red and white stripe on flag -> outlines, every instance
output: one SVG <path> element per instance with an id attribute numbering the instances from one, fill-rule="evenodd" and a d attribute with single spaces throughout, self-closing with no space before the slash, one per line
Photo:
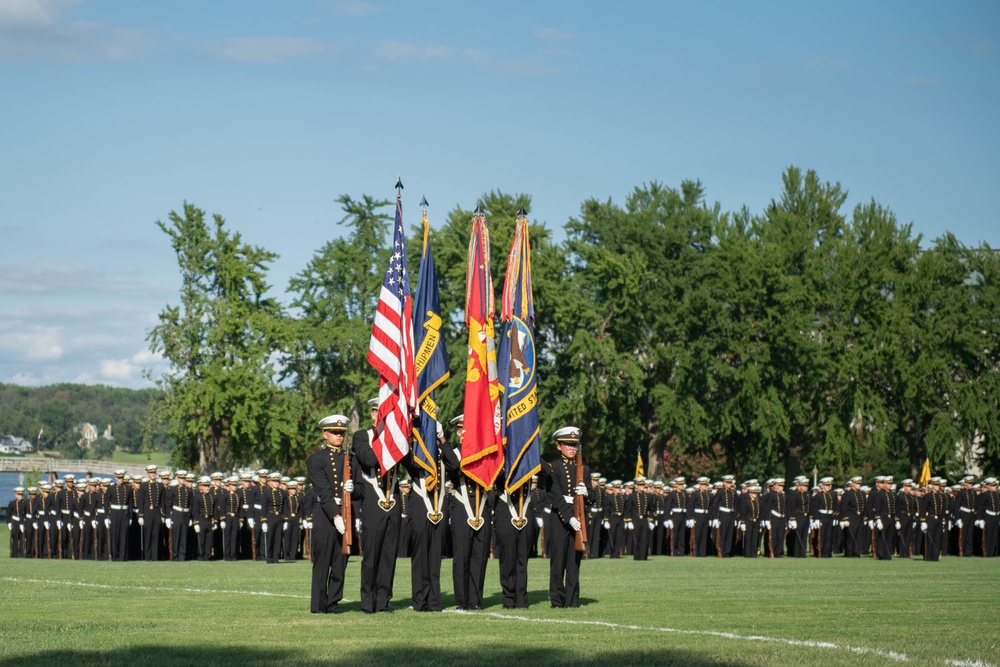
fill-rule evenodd
<path id="1" fill-rule="evenodd" d="M 373 449 L 378 458 L 382 474 L 392 467 L 408 453 L 413 416 L 416 411 L 416 380 L 414 366 L 412 321 L 412 300 L 409 284 L 405 235 L 402 220 L 400 199 L 397 195 L 393 248 L 380 292 L 367 360 L 380 375 L 377 416 Z"/>

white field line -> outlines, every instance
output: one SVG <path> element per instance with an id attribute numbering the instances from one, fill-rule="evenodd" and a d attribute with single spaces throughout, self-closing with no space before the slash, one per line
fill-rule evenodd
<path id="1" fill-rule="evenodd" d="M 504 620 L 601 627 L 614 629 L 669 633 L 687 635 L 716 637 L 736 640 L 778 643 L 796 647 L 825 648 L 875 656 L 898 662 L 909 662 L 910 658 L 904 653 L 875 648 L 840 645 L 836 643 L 778 638 L 756 635 L 742 635 L 729 632 L 702 630 L 689 630 L 666 627 L 631 625 L 602 621 L 542 618 L 477 611 L 462 611 L 448 609 L 445 613 L 481 616 Z M 0 580 L 20 583 L 65 585 L 117 590 L 230 594 L 299 599 L 309 599 L 311 596 L 257 591 L 191 588 L 187 587 L 139 586 L 121 586 L 88 582 L 2 577 Z M 994 664 L 978 660 L 945 659 L 943 663 L 953 667 L 999 667 Z M 342 602 L 352 602 L 346 599 Z"/>

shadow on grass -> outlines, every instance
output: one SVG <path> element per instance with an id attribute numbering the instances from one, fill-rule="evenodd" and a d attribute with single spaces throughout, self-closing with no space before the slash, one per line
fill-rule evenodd
<path id="1" fill-rule="evenodd" d="M 713 661 L 686 651 L 634 650 L 601 655 L 597 650 L 582 656 L 579 652 L 552 648 L 525 648 L 496 644 L 485 644 L 472 647 L 443 647 L 430 650 L 417 650 L 411 647 L 387 642 L 378 648 L 354 648 L 332 645 L 328 656 L 318 659 L 293 650 L 207 646 L 141 646 L 105 651 L 52 650 L 24 656 L 0 659 L 0 667 L 22 667 L 26 664 L 44 664 L 84 666 L 98 665 L 111 667 L 152 664 L 161 667 L 180 665 L 216 666 L 315 665 L 326 667 L 349 665 L 433 665 L 437 667 L 455 665 L 500 666 L 544 664 L 548 667 L 568 665 L 643 665 L 709 667 L 742 664 L 737 661 Z"/>

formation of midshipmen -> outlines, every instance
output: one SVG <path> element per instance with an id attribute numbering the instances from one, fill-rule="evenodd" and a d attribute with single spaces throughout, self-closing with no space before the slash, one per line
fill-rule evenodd
<path id="1" fill-rule="evenodd" d="M 629 556 L 640 561 L 652 556 L 828 557 L 832 556 L 889 558 L 919 556 L 932 561 L 943 555 L 997 557 L 1000 553 L 1000 493 L 995 476 L 978 483 L 970 476 L 951 486 L 937 476 L 922 490 L 909 478 L 896 485 L 891 477 L 876 477 L 872 489 L 856 476 L 834 490 L 829 476 L 810 489 L 807 477 L 797 477 L 787 492 L 783 480 L 745 481 L 737 487 L 731 475 L 714 483 L 702 476 L 690 487 L 682 476 L 665 483 L 638 478 L 624 482 L 590 474 L 596 500 L 588 509 L 588 558 Z M 105 560 L 258 560 L 270 562 L 308 558 L 313 499 L 302 476 L 294 479 L 266 470 L 240 476 L 196 476 L 181 470 L 173 474 L 148 466 L 147 478 L 129 477 L 121 470 L 111 479 L 65 477 L 52 483 L 17 490 L 7 509 L 11 557 Z M 551 503 L 535 477 L 530 485 L 532 524 L 525 529 L 530 557 L 552 554 Z M 423 510 L 423 497 L 412 493 L 410 481 L 402 478 L 392 492 L 393 512 L 400 515 L 398 556 L 411 557 L 410 519 L 424 513 L 410 511 L 415 501 Z M 438 508 L 445 522 L 466 533 L 466 508 L 449 480 Z M 491 520 L 503 494 L 491 492 L 483 497 L 483 515 Z M 441 557 L 453 557 L 453 530 L 435 542 Z M 359 535 L 365 520 L 360 506 L 351 528 Z M 490 550 L 495 555 L 499 547 L 493 539 Z M 362 551 L 358 541 L 352 552 Z"/>

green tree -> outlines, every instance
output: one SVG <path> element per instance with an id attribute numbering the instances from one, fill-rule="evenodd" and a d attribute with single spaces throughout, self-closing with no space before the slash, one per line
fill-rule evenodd
<path id="1" fill-rule="evenodd" d="M 180 306 L 167 306 L 159 315 L 160 322 L 147 336 L 152 352 L 163 354 L 173 369 L 155 382 L 165 392 L 146 428 L 161 420 L 177 444 L 173 456 L 175 463 L 199 467 L 203 470 L 222 469 L 259 460 L 267 463 L 280 458 L 282 442 L 272 439 L 275 424 L 288 417 L 282 412 L 272 359 L 282 333 L 283 313 L 278 302 L 267 296 L 266 267 L 277 255 L 244 243 L 238 233 L 229 232 L 221 215 L 213 216 L 213 225 L 207 222 L 203 211 L 185 202 L 182 215 L 171 211 L 167 223 L 156 221 L 157 226 L 170 238 L 181 272 Z"/>

